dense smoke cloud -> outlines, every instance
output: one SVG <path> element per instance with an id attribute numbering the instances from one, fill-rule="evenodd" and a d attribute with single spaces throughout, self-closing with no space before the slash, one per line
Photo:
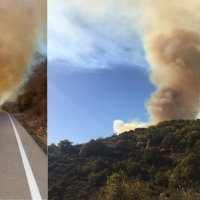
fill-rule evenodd
<path id="1" fill-rule="evenodd" d="M 41 44 L 46 45 L 46 20 L 47 8 L 46 1 L 34 0 L 2 0 L 0 3 L 0 30 L 1 34 L 0 39 L 0 103 L 4 102 L 11 95 L 14 90 L 20 86 L 24 79 L 25 74 L 27 73 L 30 66 L 32 62 L 32 57 L 35 52 L 40 51 Z"/>
<path id="2" fill-rule="evenodd" d="M 158 36 L 153 40 L 151 45 L 149 45 L 148 49 L 151 53 L 151 62 L 155 63 L 156 66 L 153 68 L 153 72 L 151 76 L 151 80 L 157 87 L 156 93 L 152 94 L 151 99 L 147 103 L 147 108 L 152 118 L 153 122 L 157 123 L 157 122 L 165 120 L 176 119 L 194 119 L 197 115 L 199 111 L 200 83 L 200 53 L 199 49 L 200 41 L 200 34 L 187 30 L 179 29 L 173 31 L 173 33 L 167 36 L 163 35 L 162 36 Z"/>
<path id="3" fill-rule="evenodd" d="M 146 55 L 151 69 L 150 81 L 157 87 L 156 91 L 152 94 L 150 99 L 145 103 L 149 114 L 149 122 L 145 124 L 137 123 L 133 122 L 129 124 L 125 124 L 123 121 L 117 120 L 114 123 L 114 131 L 117 133 L 133 129 L 136 127 L 146 126 L 150 124 L 155 124 L 161 121 L 173 119 L 193 119 L 197 117 L 200 110 L 200 29 L 200 16 L 198 13 L 200 6 L 200 1 L 196 0 L 192 1 L 187 0 L 179 1 L 167 0 L 169 1 L 147 0 L 140 3 L 135 1 L 139 9 L 138 13 L 142 16 L 139 18 L 135 18 L 134 22 L 141 34 L 146 51 Z"/>

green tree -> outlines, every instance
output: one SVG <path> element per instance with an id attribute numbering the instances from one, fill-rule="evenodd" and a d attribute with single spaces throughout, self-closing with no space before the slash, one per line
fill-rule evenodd
<path id="1" fill-rule="evenodd" d="M 188 133 L 186 137 L 189 145 L 190 147 L 190 148 L 194 146 L 196 142 L 196 141 L 200 139 L 200 131 L 194 130 L 193 131 Z"/>
<path id="2" fill-rule="evenodd" d="M 192 185 L 194 185 L 198 182 L 199 184 L 200 165 L 200 157 L 194 153 L 191 153 L 176 166 L 173 173 L 170 177 L 169 182 L 170 187 L 175 188 L 184 187 L 188 187 Z"/>
<path id="3" fill-rule="evenodd" d="M 191 151 L 197 153 L 195 154 L 200 155 L 200 140 L 197 140 L 194 146 L 191 150 Z"/>
<path id="4" fill-rule="evenodd" d="M 93 139 L 91 140 L 82 147 L 79 153 L 79 155 L 87 157 L 90 156 L 97 156 L 102 155 L 100 156 L 104 155 L 104 152 L 105 154 L 107 148 L 105 144 L 103 143 L 101 139 L 98 139 L 96 140 Z"/>
<path id="5" fill-rule="evenodd" d="M 98 173 L 93 173 L 95 172 L 90 173 L 88 177 L 89 183 L 95 186 L 102 186 L 102 183 L 104 183 L 106 179 L 107 173 L 108 175 L 108 170 L 106 169 L 102 171 L 101 171 Z"/>
<path id="6" fill-rule="evenodd" d="M 154 147 L 150 147 L 146 149 L 145 148 L 144 153 L 142 158 L 145 163 L 150 164 L 154 164 L 158 162 L 161 157 L 161 153 L 158 148 Z"/>
<path id="7" fill-rule="evenodd" d="M 140 174 L 142 170 L 142 166 L 138 163 L 134 162 L 128 162 L 126 165 L 126 172 L 128 176 L 136 176 Z"/>
<path id="8" fill-rule="evenodd" d="M 64 141 L 60 141 L 58 144 L 58 148 L 59 147 L 61 152 L 67 154 L 68 153 L 72 153 L 74 149 L 73 145 L 71 144 L 73 143 L 67 140 L 62 140 Z"/>
<path id="9" fill-rule="evenodd" d="M 157 185 L 158 183 L 158 185 L 167 187 L 168 183 L 168 179 L 167 175 L 164 175 L 166 174 L 160 171 L 159 170 L 155 176 L 155 181 Z"/>
<path id="10" fill-rule="evenodd" d="M 51 143 L 48 147 L 48 153 L 54 153 L 57 148 L 57 146 L 53 143 Z"/>
<path id="11" fill-rule="evenodd" d="M 98 158 L 98 159 L 94 161 L 91 165 L 92 170 L 96 173 L 97 172 L 99 172 L 108 167 L 108 163 L 102 159 L 100 158 Z"/>

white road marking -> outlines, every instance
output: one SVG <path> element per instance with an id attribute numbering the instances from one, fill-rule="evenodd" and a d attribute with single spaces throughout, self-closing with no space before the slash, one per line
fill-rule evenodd
<path id="1" fill-rule="evenodd" d="M 9 117 L 13 127 L 17 141 L 20 152 L 24 167 L 30 190 L 32 199 L 35 200 L 42 200 L 37 184 L 35 179 L 31 168 L 27 157 L 21 141 L 17 130 L 14 124 L 12 119 L 8 113 L 7 113 Z"/>

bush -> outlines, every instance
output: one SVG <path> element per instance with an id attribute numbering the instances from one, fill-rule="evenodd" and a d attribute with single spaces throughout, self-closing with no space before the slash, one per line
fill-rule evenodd
<path id="1" fill-rule="evenodd" d="M 133 200 L 131 199 L 138 200 L 146 200 L 150 199 L 150 191 L 149 186 L 147 183 L 139 181 L 140 180 L 129 180 L 126 174 L 122 171 L 118 173 L 113 173 L 112 175 L 108 177 L 105 186 L 101 187 L 99 192 L 97 195 L 96 199 L 99 200 Z"/>

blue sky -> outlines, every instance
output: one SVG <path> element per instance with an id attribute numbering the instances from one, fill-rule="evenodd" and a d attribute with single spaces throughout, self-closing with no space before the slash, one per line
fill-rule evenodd
<path id="1" fill-rule="evenodd" d="M 90 5 L 90 9 L 85 6 L 88 0 L 81 1 L 77 0 L 59 1 L 51 0 L 48 5 L 48 64 L 48 143 L 57 143 L 61 140 L 67 139 L 75 143 L 83 143 L 99 137 L 106 137 L 113 134 L 113 121 L 119 119 L 125 122 L 129 122 L 134 119 L 138 119 L 142 121 L 148 121 L 148 115 L 145 106 L 145 100 L 149 99 L 151 94 L 155 89 L 153 85 L 148 81 L 149 69 L 148 64 L 145 59 L 145 53 L 141 39 L 132 22 L 132 17 L 133 13 L 130 7 L 121 7 L 120 3 L 110 4 L 98 0 Z M 114 9 L 112 5 L 115 5 Z"/>
<path id="2" fill-rule="evenodd" d="M 117 69 L 104 69 L 93 72 L 79 72 L 67 73 L 55 72 L 56 62 L 55 65 L 49 65 L 49 81 L 48 104 L 48 120 L 49 138 L 48 136 L 49 144 L 53 142 L 58 143 L 60 140 L 67 139 L 75 143 L 81 143 L 86 142 L 93 138 L 95 139 L 99 137 L 106 137 L 113 134 L 113 120 L 120 119 L 129 122 L 134 118 L 138 118 L 143 121 L 147 121 L 148 117 L 144 106 L 145 100 L 150 97 L 150 92 L 154 90 L 153 86 L 149 84 L 147 75 L 140 70 L 133 68 L 128 68 L 124 67 Z"/>

